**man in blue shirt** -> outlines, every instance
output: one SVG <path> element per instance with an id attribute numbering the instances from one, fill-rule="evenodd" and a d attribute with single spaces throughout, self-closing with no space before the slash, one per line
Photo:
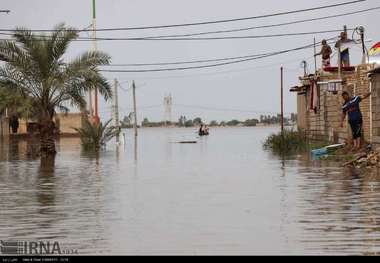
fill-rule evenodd
<path id="1" fill-rule="evenodd" d="M 360 110 L 360 102 L 368 97 L 372 94 L 370 93 L 362 97 L 359 96 L 351 97 L 348 92 L 343 92 L 342 95 L 344 102 L 342 109 L 341 127 L 343 128 L 344 122 L 347 114 L 348 116 L 348 120 L 352 131 L 353 139 L 353 149 L 359 150 L 361 146 L 362 128 L 363 124 L 363 119 L 362 114 Z"/>

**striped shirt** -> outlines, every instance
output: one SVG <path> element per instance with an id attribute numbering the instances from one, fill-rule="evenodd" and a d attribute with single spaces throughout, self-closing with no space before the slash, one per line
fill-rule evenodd
<path id="1" fill-rule="evenodd" d="M 344 114 L 348 114 L 349 121 L 357 121 L 362 119 L 362 114 L 360 110 L 360 105 L 359 105 L 362 100 L 361 97 L 357 96 L 356 96 L 347 102 L 342 106 L 342 110 Z"/>

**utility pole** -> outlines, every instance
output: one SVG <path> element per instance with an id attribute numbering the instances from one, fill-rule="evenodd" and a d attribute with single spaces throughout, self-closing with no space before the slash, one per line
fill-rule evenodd
<path id="1" fill-rule="evenodd" d="M 114 117 L 115 127 L 120 131 L 119 111 L 118 100 L 118 82 L 116 78 L 114 80 L 114 99 L 113 97 Z M 116 143 L 119 144 L 120 142 L 120 132 L 118 132 L 116 136 Z"/>
<path id="2" fill-rule="evenodd" d="M 338 48 L 338 73 L 339 79 L 342 79 L 342 64 L 341 49 L 341 43 L 339 43 Z"/>
<path id="3" fill-rule="evenodd" d="M 361 35 L 362 49 L 363 54 L 362 57 L 362 64 L 365 64 L 367 61 L 366 51 L 365 40 L 365 28 L 362 26 L 359 27 L 360 37 Z"/>
<path id="4" fill-rule="evenodd" d="M 302 61 L 301 65 L 302 65 L 304 72 L 304 77 L 308 76 L 307 75 L 307 61 L 303 60 L 305 61 Z"/>
<path id="5" fill-rule="evenodd" d="M 93 51 L 97 51 L 96 36 L 96 0 L 93 0 L 93 5 L 92 3 L 93 11 L 93 47 Z M 98 123 L 99 123 L 100 119 L 99 119 L 98 100 L 98 90 L 96 86 L 95 89 L 94 93 L 95 107 L 95 122 Z"/>
<path id="6" fill-rule="evenodd" d="M 314 36 L 314 58 L 315 72 L 315 76 L 317 73 L 317 62 L 316 53 L 317 55 L 316 46 L 316 39 Z"/>
<path id="7" fill-rule="evenodd" d="M 284 107 L 283 90 L 283 68 L 281 65 L 281 132 L 283 136 L 284 133 Z"/>
<path id="8" fill-rule="evenodd" d="M 89 91 L 89 111 L 91 119 L 92 119 L 96 122 L 94 123 L 99 123 L 100 119 L 99 120 L 98 101 L 98 91 L 96 86 L 94 90 L 95 91 Z M 92 0 L 92 27 L 93 47 L 93 51 L 97 51 L 96 36 L 96 0 Z"/>
<path id="9" fill-rule="evenodd" d="M 136 101 L 136 97 L 135 90 L 136 88 L 134 80 L 132 83 L 133 99 L 134 118 L 134 129 L 135 137 L 139 136 L 138 135 L 137 122 L 137 118 Z"/>

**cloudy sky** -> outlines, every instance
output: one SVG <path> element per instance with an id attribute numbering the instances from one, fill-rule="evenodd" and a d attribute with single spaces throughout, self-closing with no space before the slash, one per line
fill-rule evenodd
<path id="1" fill-rule="evenodd" d="M 177 119 L 181 114 L 191 118 L 199 116 L 206 120 L 245 119 L 280 111 L 280 65 L 285 67 L 285 112 L 292 112 L 296 111 L 296 96 L 288 92 L 289 87 L 297 84 L 298 77 L 303 71 L 300 66 L 302 60 L 308 60 L 310 72 L 314 70 L 313 49 L 309 49 L 259 60 L 213 68 L 174 72 L 136 73 L 105 73 L 111 82 L 115 77 L 121 82 L 120 99 L 120 111 L 122 116 L 130 112 L 132 104 L 131 92 L 128 88 L 131 80 L 136 80 L 139 118 L 147 117 L 151 120 L 161 120 L 164 115 L 163 99 L 166 93 L 173 96 L 173 119 Z M 311 1 L 299 0 L 269 0 L 263 1 L 251 0 L 97 0 L 97 28 L 146 26 L 185 23 L 246 17 L 307 8 L 344 2 L 350 0 L 315 0 Z M 230 57 L 270 52 L 293 48 L 313 43 L 314 35 L 305 35 L 278 38 L 195 41 L 103 41 L 97 43 L 97 48 L 112 55 L 112 63 L 118 64 L 167 62 Z M 11 14 L 0 14 L 0 28 L 5 29 L 23 26 L 35 29 L 50 29 L 55 25 L 62 22 L 80 29 L 91 25 L 92 0 L 1 0 L 0 9 L 11 9 Z M 99 32 L 97 37 L 136 37 L 161 34 L 166 35 L 218 30 L 224 30 L 280 23 L 356 11 L 380 6 L 380 0 L 367 0 L 366 2 L 342 7 L 269 18 L 201 26 L 133 31 Z M 229 35 L 240 36 L 332 30 L 339 30 L 346 24 L 350 29 L 360 25 L 366 28 L 367 38 L 374 41 L 369 46 L 380 40 L 378 21 L 380 10 L 367 13 L 308 23 L 234 33 Z M 69 59 L 92 47 L 90 42 L 74 42 L 70 48 L 67 57 Z M 111 116 L 110 103 L 101 102 L 100 112 L 104 120 Z M 315 34 L 317 41 L 326 38 L 336 37 L 338 33 Z M 360 62 L 360 46 L 352 49 L 354 62 Z"/>

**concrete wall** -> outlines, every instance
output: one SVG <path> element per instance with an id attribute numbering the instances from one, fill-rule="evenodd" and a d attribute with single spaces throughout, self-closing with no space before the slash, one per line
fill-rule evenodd
<path id="1" fill-rule="evenodd" d="M 64 135 L 77 134 L 77 132 L 72 128 L 81 128 L 82 126 L 82 113 L 71 113 L 69 114 L 57 114 L 55 120 L 58 127 L 60 131 L 60 133 Z"/>
<path id="2" fill-rule="evenodd" d="M 67 114 L 57 114 L 55 118 L 55 121 L 60 131 L 61 135 L 77 135 L 77 133 L 73 128 L 73 127 L 77 128 L 81 128 L 82 126 L 82 113 L 71 113 Z M 9 119 L 4 117 L 0 117 L 0 136 L 6 137 L 9 136 Z M 19 119 L 19 125 L 18 134 L 21 135 L 26 135 L 28 134 L 27 129 L 27 120 L 23 119 Z"/>

